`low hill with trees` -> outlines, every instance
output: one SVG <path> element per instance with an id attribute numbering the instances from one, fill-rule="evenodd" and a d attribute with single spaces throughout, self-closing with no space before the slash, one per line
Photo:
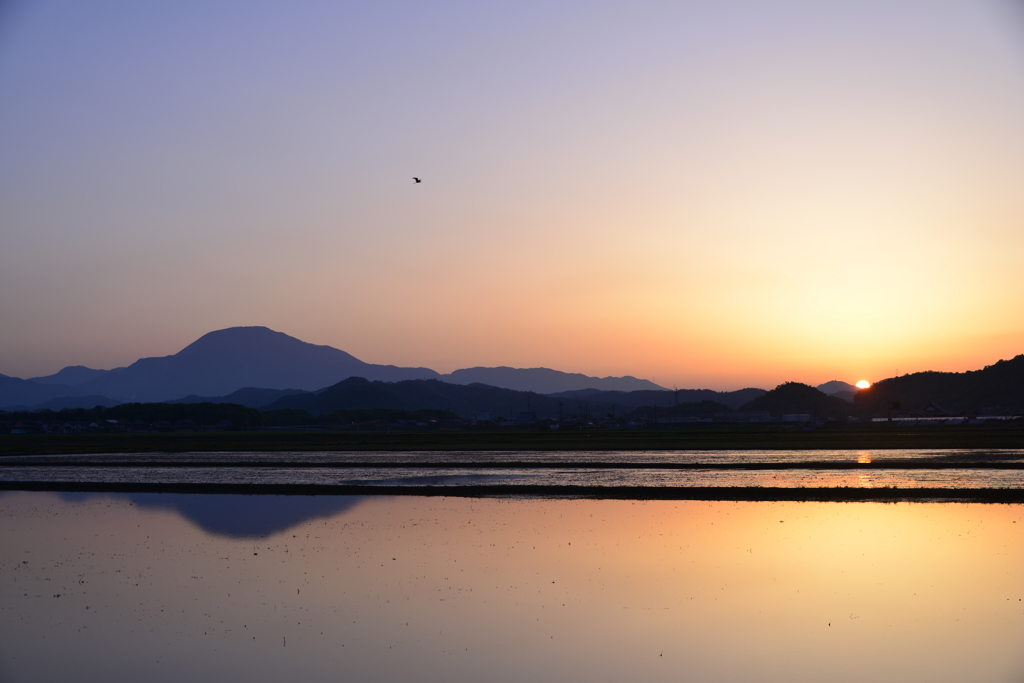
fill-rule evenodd
<path id="1" fill-rule="evenodd" d="M 840 398 L 827 395 L 814 387 L 796 382 L 787 382 L 745 404 L 740 408 L 740 412 L 768 411 L 774 421 L 780 419 L 787 414 L 807 414 L 813 419 L 845 419 L 850 411 L 851 405 Z"/>
<path id="2" fill-rule="evenodd" d="M 599 401 L 561 399 L 538 393 L 518 391 L 479 384 L 459 385 L 437 380 L 410 380 L 398 382 L 371 381 L 353 376 L 319 392 L 283 397 L 266 408 L 270 410 L 290 409 L 304 409 L 315 415 L 328 415 L 339 410 L 384 409 L 415 411 L 424 409 L 450 411 L 466 419 L 487 413 L 493 418 L 517 418 L 520 413 L 533 413 L 540 419 L 585 414 L 598 417 L 614 411 L 620 416 L 626 411 L 610 403 Z"/>
<path id="3" fill-rule="evenodd" d="M 973 411 L 989 413 L 1003 411 L 1024 412 L 1024 354 L 1009 360 L 1001 360 L 980 370 L 955 373 L 927 371 L 886 379 L 858 392 L 854 397 L 855 403 L 861 410 L 877 415 L 886 413 L 893 404 L 898 404 L 897 413 L 921 412 L 931 403 L 950 413 Z"/>

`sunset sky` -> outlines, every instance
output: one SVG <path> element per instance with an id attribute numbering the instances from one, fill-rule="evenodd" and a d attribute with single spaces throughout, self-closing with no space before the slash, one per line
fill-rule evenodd
<path id="1" fill-rule="evenodd" d="M 920 370 L 969 371 L 1024 352 L 1024 3 L 1013 0 L 925 0 L 654 2 L 165 2 L 18 0 L 0 6 L 0 373 L 20 377 L 50 374 L 69 364 L 108 368 L 178 351 L 209 330 L 261 324 L 312 343 L 333 345 L 367 362 L 430 367 L 441 372 L 472 366 L 548 367 L 600 376 L 629 374 L 680 388 L 772 387 L 784 381 L 872 380 Z"/>

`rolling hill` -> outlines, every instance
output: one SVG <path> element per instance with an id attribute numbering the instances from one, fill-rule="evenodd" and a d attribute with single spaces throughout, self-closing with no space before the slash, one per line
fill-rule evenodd
<path id="1" fill-rule="evenodd" d="M 1012 411 L 1024 411 L 1024 354 L 1009 360 L 1001 360 L 980 370 L 957 373 L 935 372 L 921 372 L 882 380 L 856 394 L 855 405 L 877 416 L 885 413 L 891 404 L 899 403 L 899 412 L 908 413 L 922 410 L 931 402 L 944 410 L 953 413 L 973 410 L 981 412 Z"/>
<path id="2" fill-rule="evenodd" d="M 591 417 L 600 416 L 613 412 L 620 416 L 626 411 L 621 407 L 604 401 L 562 399 L 534 392 L 525 392 L 479 384 L 461 385 L 435 380 L 411 380 L 389 383 L 352 377 L 319 392 L 286 396 L 267 406 L 267 410 L 290 409 L 303 409 L 317 415 L 325 415 L 337 410 L 378 409 L 391 409 L 411 411 L 424 409 L 447 410 L 466 418 L 488 413 L 493 418 L 504 417 L 516 419 L 521 412 L 534 412 L 538 418 L 554 418 L 560 415 L 583 414 Z"/>
<path id="3" fill-rule="evenodd" d="M 818 419 L 835 418 L 846 418 L 850 410 L 851 405 L 841 398 L 827 395 L 815 387 L 795 382 L 787 382 L 741 406 L 740 411 L 768 411 L 773 419 L 781 419 L 784 414 L 806 414 Z"/>

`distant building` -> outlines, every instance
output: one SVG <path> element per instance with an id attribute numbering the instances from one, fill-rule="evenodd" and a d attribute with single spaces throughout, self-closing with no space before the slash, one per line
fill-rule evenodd
<path id="1" fill-rule="evenodd" d="M 949 412 L 939 406 L 930 400 L 929 402 L 920 412 L 920 416 L 927 417 L 944 417 L 949 416 Z"/>

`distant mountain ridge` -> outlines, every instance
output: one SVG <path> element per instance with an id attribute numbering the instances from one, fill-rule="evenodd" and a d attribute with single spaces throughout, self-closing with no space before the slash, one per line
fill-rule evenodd
<path id="1" fill-rule="evenodd" d="M 112 370 L 98 370 L 79 365 L 65 367 L 57 373 L 43 377 L 30 378 L 28 381 L 34 382 L 38 384 L 63 385 L 72 387 L 80 385 L 97 378 L 111 371 Z"/>
<path id="2" fill-rule="evenodd" d="M 931 401 L 949 412 L 994 408 L 1024 412 L 1024 355 L 965 373 L 924 372 L 881 380 L 870 388 L 851 393 L 847 383 L 834 380 L 814 388 L 795 384 L 756 403 L 767 392 L 754 388 L 731 392 L 694 389 L 668 391 L 649 381 L 628 376 L 599 378 L 544 368 L 467 368 L 443 375 L 431 369 L 370 364 L 334 347 L 311 344 L 264 327 L 235 327 L 208 333 L 174 355 L 141 359 L 126 367 L 106 371 L 72 365 L 52 375 L 29 380 L 0 375 L 0 410 L 106 406 L 127 402 L 199 401 L 234 402 L 261 409 L 281 401 L 314 401 L 303 397 L 310 392 L 323 393 L 347 378 L 360 377 L 370 382 L 396 383 L 429 380 L 437 383 L 417 388 L 423 397 L 432 396 L 422 408 L 450 408 L 456 412 L 488 409 L 430 404 L 454 400 L 455 394 L 437 385 L 471 387 L 501 414 L 528 409 L 508 404 L 509 394 L 499 399 L 486 392 L 492 390 L 530 394 L 529 408 L 549 412 L 558 407 L 619 413 L 645 405 L 662 408 L 678 404 L 711 401 L 736 409 L 806 412 L 809 406 L 822 413 L 841 412 L 842 406 L 831 401 L 820 403 L 820 396 L 855 401 L 858 412 L 869 411 L 876 414 L 899 402 L 902 411 L 920 411 Z M 403 405 L 361 405 L 357 407 L 416 409 L 404 399 Z"/>
<path id="3" fill-rule="evenodd" d="M 243 389 L 318 391 L 349 377 L 361 377 L 373 381 L 395 382 L 414 379 L 436 379 L 455 384 L 486 383 L 490 385 L 542 393 L 581 388 L 629 389 L 661 389 L 651 382 L 631 377 L 595 378 L 543 368 L 470 368 L 443 375 L 429 368 L 410 368 L 366 363 L 343 351 L 329 346 L 311 344 L 265 327 L 235 327 L 208 333 L 172 356 L 141 358 L 129 366 L 108 370 L 97 370 L 81 366 L 69 366 L 54 374 L 29 380 L 0 376 L 0 408 L 73 407 L 93 399 L 104 406 L 123 402 L 156 402 L 206 398 L 222 398 Z M 247 404 L 262 401 L 248 396 L 243 399 Z"/>
<path id="4" fill-rule="evenodd" d="M 39 384 L 29 380 L 0 375 L 0 408 L 8 409 L 17 408 L 23 409 L 35 406 L 59 398 L 83 395 L 88 392 L 83 392 L 76 387 L 71 387 L 64 385 Z"/>
<path id="5" fill-rule="evenodd" d="M 596 378 L 577 373 L 567 373 L 546 368 L 530 368 L 520 369 L 503 366 L 499 367 L 478 367 L 456 370 L 449 374 L 438 377 L 443 381 L 461 385 L 481 384 L 520 391 L 531 391 L 544 394 L 550 394 L 567 391 L 591 389 L 609 391 L 666 390 L 655 383 L 630 376 Z"/>

